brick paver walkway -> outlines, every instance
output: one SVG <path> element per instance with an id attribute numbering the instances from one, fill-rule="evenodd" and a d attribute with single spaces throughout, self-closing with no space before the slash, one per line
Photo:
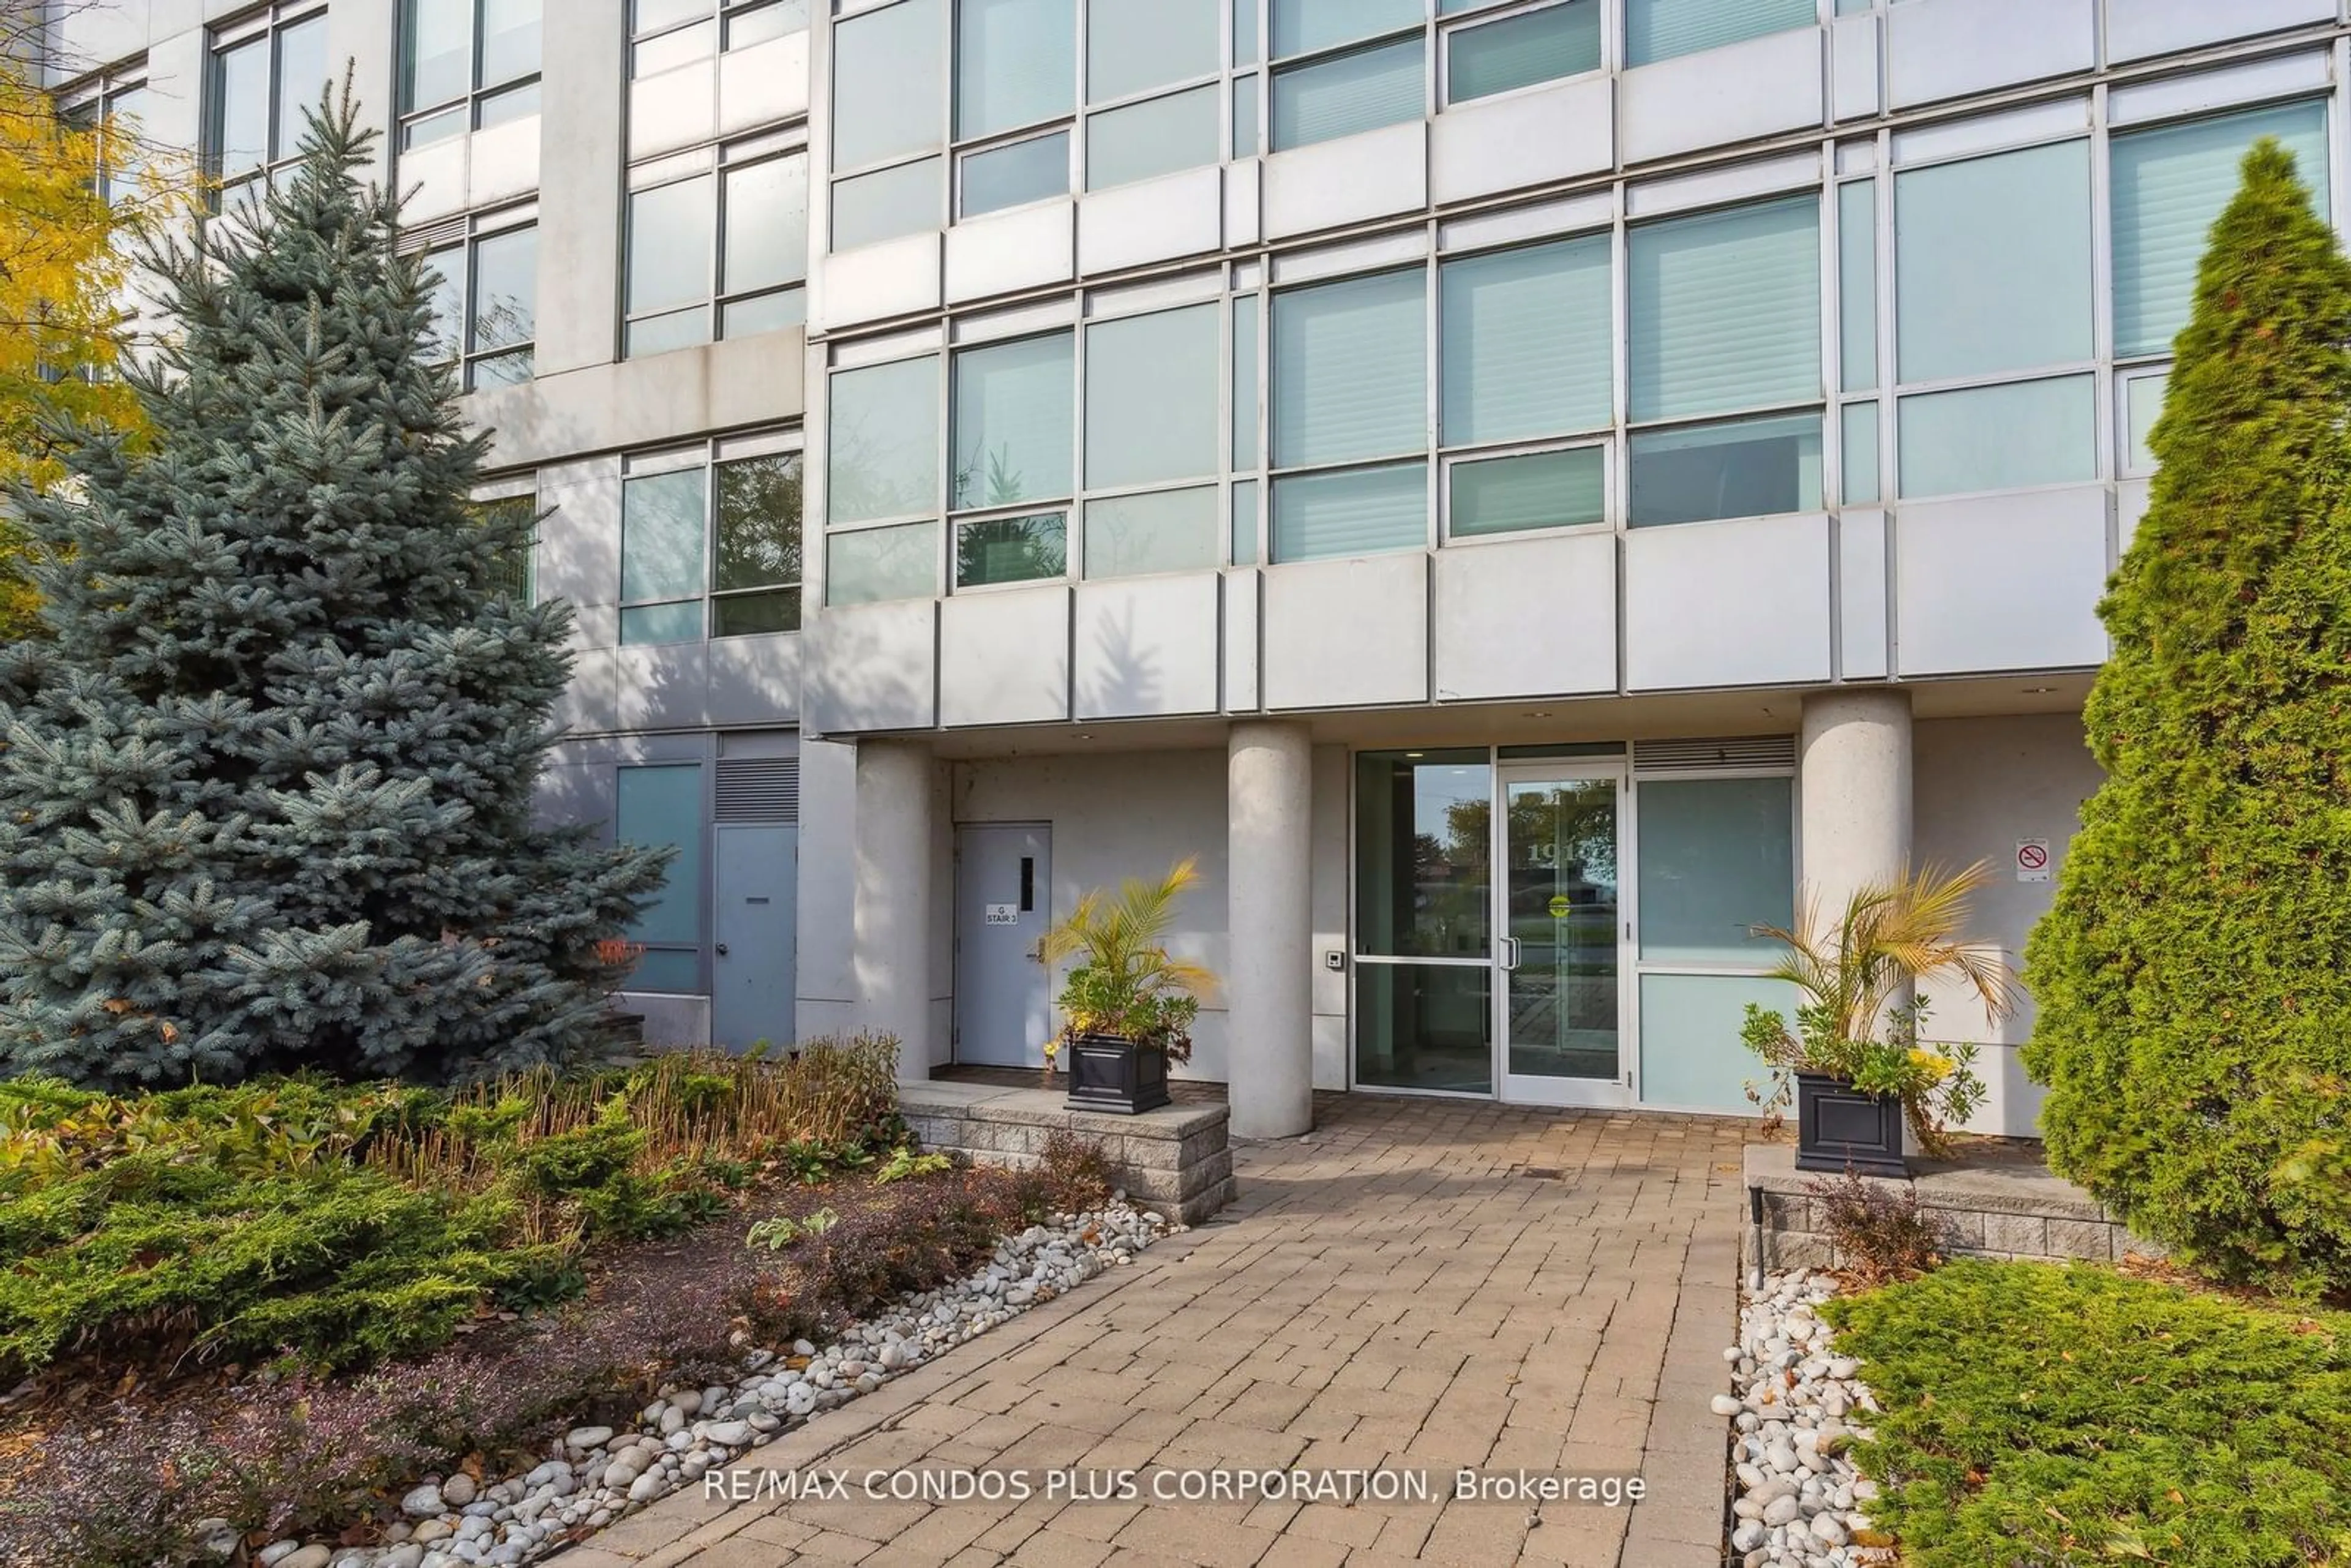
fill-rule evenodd
<path id="1" fill-rule="evenodd" d="M 852 1491 L 844 1500 L 736 1500 L 682 1491 L 553 1560 L 558 1568 L 776 1568 L 784 1564 L 868 1563 L 882 1568 L 1213 1565 L 1570 1564 L 1583 1568 L 1712 1568 L 1720 1563 L 1725 1431 L 1706 1399 L 1726 1386 L 1719 1351 L 1733 1334 L 1743 1124 L 1698 1119 L 1548 1113 L 1447 1102 L 1323 1095 L 1310 1137 L 1241 1148 L 1239 1203 L 1214 1220 L 746 1457 L 736 1477 L 845 1470 Z M 1096 1472 L 1270 1468 L 1426 1469 L 1435 1494 L 1427 1500 L 1116 1502 L 1044 1496 L 1043 1473 L 1075 1467 Z M 1632 1507 L 1452 1500 L 1453 1473 L 1458 1469 L 1642 1476 L 1648 1495 Z M 864 1476 L 905 1469 L 1027 1473 L 1037 1491 L 1023 1501 L 901 1502 L 862 1496 Z"/>

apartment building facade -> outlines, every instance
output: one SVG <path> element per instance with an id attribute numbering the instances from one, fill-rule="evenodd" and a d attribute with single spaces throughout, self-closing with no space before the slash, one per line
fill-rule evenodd
<path id="1" fill-rule="evenodd" d="M 290 105 L 347 60 L 409 202 L 406 235 L 447 277 L 448 350 L 497 447 L 483 502 L 547 509 L 525 588 L 577 606 L 579 664 L 544 794 L 549 813 L 682 850 L 632 991 L 655 1038 L 745 1044 L 866 1025 L 897 1032 L 909 1076 L 945 1062 L 1035 1064 L 1055 1019 L 1036 939 L 1086 888 L 1199 859 L 1176 944 L 1221 974 L 1189 1071 L 1228 1082 L 1238 1132 L 1302 1131 L 1318 1087 L 1666 1111 L 1749 1112 L 1741 1009 L 1786 1003 L 1754 931 L 1912 862 L 1991 862 L 1979 934 L 2014 956 L 2095 780 L 2080 706 L 2105 644 L 2094 605 L 2147 498 L 2146 441 L 2205 234 L 2254 139 L 2285 141 L 2326 211 L 2341 212 L 2351 38 L 2337 0 L 841 0 L 337 1 L 138 0 L 59 19 L 69 103 L 131 94 L 152 136 L 203 148 L 232 179 L 263 179 L 292 149 Z M 1929 1032 L 1978 1043 L 1991 1093 L 1978 1127 L 2030 1133 L 2036 1101 L 2015 1060 L 2030 1011 L 1993 1021 L 1940 997 Z"/>

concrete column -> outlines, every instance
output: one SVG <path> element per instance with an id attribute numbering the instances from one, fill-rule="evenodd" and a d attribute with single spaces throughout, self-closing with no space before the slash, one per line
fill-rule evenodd
<path id="1" fill-rule="evenodd" d="M 1228 736 L 1228 965 L 1225 980 L 1230 1036 L 1228 1075 L 1231 1134 L 1242 1137 L 1278 1137 L 1302 1134 L 1312 1127 L 1311 740 L 1307 726 L 1297 722 L 1248 721 L 1233 724 Z"/>
<path id="2" fill-rule="evenodd" d="M 865 1028 L 895 1035 L 899 1040 L 899 1078 L 904 1082 L 927 1080 L 934 1059 L 931 1038 L 933 789 L 931 755 L 922 743 L 893 740 L 859 741 L 856 758 L 854 965 L 858 1022 Z"/>
<path id="3" fill-rule="evenodd" d="M 1826 918 L 1838 915 L 1852 893 L 1865 884 L 1886 882 L 1908 867 L 1912 850 L 1912 716 L 1907 690 L 1879 688 L 1810 694 L 1803 701 L 1801 747 L 1801 876 Z"/>

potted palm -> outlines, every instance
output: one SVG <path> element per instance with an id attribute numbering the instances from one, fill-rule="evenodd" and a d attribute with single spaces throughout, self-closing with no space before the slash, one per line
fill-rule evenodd
<path id="1" fill-rule="evenodd" d="M 1051 928 L 1044 938 L 1042 955 L 1049 963 L 1076 956 L 1060 998 L 1065 1026 L 1045 1047 L 1049 1066 L 1066 1049 L 1069 1103 L 1074 1107 L 1136 1113 L 1169 1103 L 1166 1065 L 1189 1060 L 1190 1029 L 1204 997 L 1214 991 L 1215 977 L 1200 966 L 1171 956 L 1165 943 L 1181 894 L 1197 882 L 1196 860 L 1186 857 L 1156 882 L 1126 878 L 1114 898 L 1100 888 L 1083 894 L 1068 917 Z"/>
<path id="2" fill-rule="evenodd" d="M 1748 1085 L 1749 1095 L 1775 1124 L 1793 1097 L 1798 1117 L 1798 1169 L 1905 1176 L 1905 1131 L 1930 1157 L 1947 1152 L 1946 1123 L 1966 1118 L 1981 1102 L 1985 1087 L 1972 1070 L 1974 1046 L 1922 1044 L 1927 1003 L 1914 992 L 1919 980 L 1954 978 L 1974 992 L 1994 1019 L 2010 1007 L 2014 991 L 2007 965 L 1961 938 L 1970 896 L 1989 882 L 1988 869 L 1980 862 L 1954 873 L 1929 867 L 1856 889 L 1834 921 L 1823 921 L 1817 896 L 1808 896 L 1799 931 L 1757 926 L 1756 934 L 1783 943 L 1787 953 L 1771 974 L 1798 991 L 1794 1027 L 1779 1012 L 1749 1004 L 1740 1038 L 1770 1069 L 1768 1086 Z"/>

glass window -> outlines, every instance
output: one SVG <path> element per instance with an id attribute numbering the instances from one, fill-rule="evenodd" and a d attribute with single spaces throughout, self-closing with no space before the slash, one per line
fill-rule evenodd
<path id="1" fill-rule="evenodd" d="M 2115 352 L 2121 356 L 2164 353 L 2190 314 L 2198 270 L 2211 225 L 2237 191 L 2242 157 L 2262 136 L 2274 136 L 2294 157 L 2298 174 L 2314 193 L 2315 210 L 2324 217 L 2329 210 L 2325 103 L 2311 101 L 2114 135 L 2110 141 Z"/>
<path id="2" fill-rule="evenodd" d="M 711 634 L 716 637 L 799 630 L 800 622 L 802 485 L 800 455 L 786 453 L 721 463 L 716 466 L 716 517 Z"/>
<path id="3" fill-rule="evenodd" d="M 801 152 L 728 170 L 725 175 L 725 198 L 722 292 L 731 295 L 761 290 L 805 279 L 807 265 L 808 232 L 807 157 Z"/>
<path id="4" fill-rule="evenodd" d="M 1598 446 L 1452 463 L 1447 471 L 1449 488 L 1448 534 L 1456 538 L 1523 530 L 1597 523 L 1604 519 L 1605 450 Z"/>
<path id="5" fill-rule="evenodd" d="M 1259 559 L 1259 529 L 1258 481 L 1251 479 L 1234 482 L 1231 487 L 1231 560 L 1237 566 L 1255 565 Z"/>
<path id="6" fill-rule="evenodd" d="M 491 373 L 504 381 L 527 380 L 531 373 L 527 348 L 534 338 L 537 266 L 536 226 L 532 225 L 484 236 L 475 246 L 475 273 L 470 320 L 475 352 L 527 347 L 518 369 L 500 359 L 500 369 Z M 483 367 L 476 365 L 477 380 Z"/>
<path id="7" fill-rule="evenodd" d="M 676 68 L 707 59 L 716 53 L 718 32 L 715 18 L 705 17 L 692 26 L 659 35 L 636 44 L 632 50 L 632 76 L 640 80 Z"/>
<path id="8" fill-rule="evenodd" d="M 1366 1085 L 1484 1095 L 1492 1091 L 1492 969 L 1489 965 L 1362 964 L 1355 968 L 1355 1082 Z"/>
<path id="9" fill-rule="evenodd" d="M 1074 0 L 956 0 L 956 133 L 958 140 L 985 136 L 1071 113 L 1073 107 L 1075 74 Z"/>
<path id="10" fill-rule="evenodd" d="M 1491 771 L 1486 752 L 1480 748 L 1416 753 L 1364 752 L 1356 756 L 1356 951 L 1371 956 L 1484 958 L 1491 957 Z"/>
<path id="11" fill-rule="evenodd" d="M 1625 0 L 1626 64 L 1635 67 L 1814 24 L 1817 16 L 1815 0 Z"/>
<path id="12" fill-rule="evenodd" d="M 1218 469 L 1219 379 L 1221 372 L 1217 305 L 1204 305 L 1092 323 L 1086 330 L 1085 478 L 1088 488 L 1119 487 L 1215 475 Z"/>
<path id="13" fill-rule="evenodd" d="M 956 352 L 954 368 L 955 507 L 958 509 L 1000 507 L 1072 494 L 1073 335 L 1064 331 Z"/>
<path id="14" fill-rule="evenodd" d="M 1611 421 L 1614 371 L 1609 237 L 1604 235 L 1447 262 L 1439 270 L 1442 441 L 1448 444 L 1516 439 L 1597 428 Z"/>
<path id="15" fill-rule="evenodd" d="M 1900 495 L 1914 497 L 2095 480 L 2097 476 L 2095 379 L 2087 374 L 1904 397 L 1896 403 Z"/>
<path id="16" fill-rule="evenodd" d="M 2135 476 L 2151 474 L 2158 465 L 2150 445 L 2152 427 L 2159 416 L 2168 387 L 2168 369 L 2126 378 L 2125 385 L 2126 474 Z"/>
<path id="17" fill-rule="evenodd" d="M 1778 946 L 1751 933 L 1754 925 L 1791 926 L 1794 907 L 1792 779 L 1775 778 L 1643 780 L 1639 785 L 1637 933 L 1642 961 L 1768 966 L 1779 957 Z"/>
<path id="18" fill-rule="evenodd" d="M 833 64 L 833 168 L 844 170 L 939 146 L 943 140 L 943 0 L 901 0 L 898 4 L 837 22 L 831 31 Z"/>
<path id="19" fill-rule="evenodd" d="M 1276 562 L 1349 557 L 1392 550 L 1425 549 L 1428 541 L 1426 463 L 1417 462 L 1284 477 L 1273 482 L 1270 558 Z"/>
<path id="20" fill-rule="evenodd" d="M 1259 430 L 1260 408 L 1259 341 L 1259 305 L 1256 295 L 1241 295 L 1232 300 L 1232 467 L 1237 471 L 1255 470 L 1259 465 Z"/>
<path id="21" fill-rule="evenodd" d="M 1595 71 L 1601 68 L 1600 0 L 1571 0 L 1565 3 L 1449 32 L 1446 47 L 1447 102 L 1459 103 L 1538 83 Z"/>
<path id="22" fill-rule="evenodd" d="M 833 534 L 827 538 L 826 603 L 840 606 L 933 596 L 937 592 L 939 525 L 934 521 Z"/>
<path id="23" fill-rule="evenodd" d="M 805 295 L 802 289 L 795 287 L 725 303 L 721 308 L 721 338 L 734 340 L 801 325 L 805 322 Z"/>
<path id="24" fill-rule="evenodd" d="M 1425 449 L 1427 444 L 1426 343 L 1426 273 L 1416 268 L 1286 291 L 1273 297 L 1271 350 L 1273 460 L 1278 466 L 1341 462 Z"/>
<path id="25" fill-rule="evenodd" d="M 831 377 L 829 389 L 827 492 L 829 518 L 835 523 L 935 513 L 939 506 L 939 362 L 936 355 L 841 371 Z"/>
<path id="26" fill-rule="evenodd" d="M 475 110 L 476 128 L 485 130 L 540 112 L 540 91 L 538 82 L 533 81 L 478 99 Z M 463 114 L 461 110 L 449 112 Z"/>
<path id="27" fill-rule="evenodd" d="M 645 846 L 673 845 L 679 852 L 670 862 L 662 890 L 630 925 L 629 936 L 650 946 L 684 947 L 684 967 L 656 965 L 656 952 L 646 952 L 632 982 L 650 988 L 657 982 L 683 991 L 695 988 L 705 868 L 701 768 L 697 764 L 619 767 L 616 777 L 615 836 L 621 843 Z"/>
<path id="28" fill-rule="evenodd" d="M 214 113 L 214 148 L 215 167 L 224 181 L 263 168 L 270 158 L 270 44 L 265 37 L 220 52 L 215 60 L 215 108 Z"/>
<path id="29" fill-rule="evenodd" d="M 1084 575 L 1090 579 L 1185 570 L 1214 570 L 1218 564 L 1218 495 L 1214 486 L 1087 501 L 1084 507 Z"/>
<path id="30" fill-rule="evenodd" d="M 695 640 L 703 636 L 701 601 L 705 586 L 705 532 L 707 473 L 697 466 L 624 479 L 622 538 L 621 640 L 625 643 Z"/>
<path id="31" fill-rule="evenodd" d="M 808 0 L 775 0 L 769 4 L 749 7 L 735 12 L 726 17 L 724 47 L 730 51 L 744 48 L 809 29 Z"/>
<path id="32" fill-rule="evenodd" d="M 1419 25 L 1424 17 L 1424 0 L 1271 0 L 1271 48 L 1275 58 L 1340 45 Z"/>
<path id="33" fill-rule="evenodd" d="M 998 585 L 1061 577 L 1066 575 L 1066 514 L 1059 513 L 994 518 L 958 523 L 956 537 L 956 586 L 961 588 Z"/>
<path id="34" fill-rule="evenodd" d="M 465 293 L 467 268 L 465 246 L 459 245 L 434 250 L 424 255 L 421 267 L 430 277 L 432 322 L 429 341 L 435 361 L 457 361 L 464 351 L 464 329 L 466 321 Z"/>
<path id="35" fill-rule="evenodd" d="M 1841 391 L 1874 390 L 1876 383 L 1877 311 L 1875 181 L 1855 181 L 1838 187 Z"/>
<path id="36" fill-rule="evenodd" d="M 832 250 L 840 251 L 940 226 L 940 159 L 930 158 L 835 183 L 832 192 Z"/>
<path id="37" fill-rule="evenodd" d="M 1260 16 L 1258 0 L 1232 0 L 1232 58 L 1235 65 L 1249 65 L 1257 62 Z"/>
<path id="38" fill-rule="evenodd" d="M 1419 119 L 1425 113 L 1424 38 L 1417 35 L 1401 41 L 1276 71 L 1272 84 L 1271 129 L 1275 151 L 1301 146 Z"/>
<path id="39" fill-rule="evenodd" d="M 1800 999 L 1792 986 L 1754 975 L 1652 974 L 1639 975 L 1641 1100 L 1646 1104 L 1752 1116 L 1755 1108 L 1745 1097 L 1744 1085 L 1758 1077 L 1757 1060 L 1740 1040 L 1746 1004 L 1751 1002 L 1792 1018 Z"/>
<path id="40" fill-rule="evenodd" d="M 1217 162 L 1221 156 L 1219 139 L 1219 88 L 1212 84 L 1092 115 L 1086 120 L 1086 186 L 1091 191 Z"/>
<path id="41" fill-rule="evenodd" d="M 520 606 L 528 606 L 535 601 L 534 560 L 535 538 L 527 538 L 517 548 L 500 550 L 494 564 L 496 590 Z M 507 527 L 532 530 L 539 510 L 535 496 L 525 495 L 473 503 L 471 509 L 476 519 L 486 524 L 494 521 Z"/>
<path id="42" fill-rule="evenodd" d="M 715 176 L 705 174 L 630 194 L 628 209 L 628 272 L 624 301 L 630 319 L 625 352 L 633 356 L 708 341 L 710 328 L 707 302 L 710 297 L 716 221 Z"/>
<path id="43" fill-rule="evenodd" d="M 1258 73 L 1248 71 L 1232 78 L 1232 156 L 1237 159 L 1257 156 L 1260 151 L 1259 101 L 1260 87 Z"/>
<path id="44" fill-rule="evenodd" d="M 1087 100 L 1102 103 L 1156 87 L 1216 73 L 1222 63 L 1217 0 L 1088 0 Z"/>
<path id="45" fill-rule="evenodd" d="M 1633 228 L 1628 234 L 1630 412 L 1635 420 L 1687 417 L 1814 400 L 1821 396 L 1818 199 L 1810 195 Z"/>
<path id="46" fill-rule="evenodd" d="M 1880 499 L 1879 453 L 1879 433 L 1876 401 L 1850 403 L 1842 410 L 1842 500 L 1848 505 L 1870 505 Z"/>
<path id="47" fill-rule="evenodd" d="M 471 58 L 474 26 L 474 0 L 409 0 L 403 16 L 401 93 L 403 110 L 410 110 L 444 103 L 464 97 L 472 88 Z"/>
<path id="48" fill-rule="evenodd" d="M 1632 433 L 1630 440 L 1630 523 L 1635 527 L 1816 510 L 1822 506 L 1822 420 L 1817 412 Z"/>
<path id="49" fill-rule="evenodd" d="M 2093 352 L 2089 142 L 2076 141 L 1900 172 L 1895 182 L 1896 367 L 1904 382 L 1953 379 L 2089 359 Z"/>
<path id="50" fill-rule="evenodd" d="M 538 73 L 540 68 L 543 0 L 481 0 L 481 57 L 478 76 L 479 85 L 486 88 Z"/>
<path id="51" fill-rule="evenodd" d="M 294 158 L 307 130 L 306 110 L 316 110 L 329 76 L 327 55 L 327 16 L 322 12 L 277 30 L 278 74 L 276 140 L 272 154 L 274 162 Z"/>
<path id="52" fill-rule="evenodd" d="M 959 214 L 968 217 L 1068 193 L 1070 188 L 1069 132 L 1063 131 L 963 155 L 959 162 L 961 186 Z"/>

